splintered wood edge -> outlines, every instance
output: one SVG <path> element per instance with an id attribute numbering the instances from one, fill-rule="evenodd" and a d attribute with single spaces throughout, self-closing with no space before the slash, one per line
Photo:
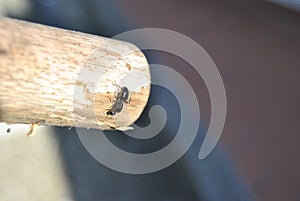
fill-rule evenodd
<path id="1" fill-rule="evenodd" d="M 109 115 L 107 115 L 107 109 L 103 108 L 108 108 L 109 109 L 113 103 L 112 102 L 115 98 L 115 93 L 107 93 L 105 94 L 101 93 L 97 93 L 95 96 L 95 108 L 97 120 L 100 122 L 105 122 L 105 125 L 109 127 L 106 129 L 117 129 L 120 127 L 124 127 L 128 126 L 134 122 L 139 118 L 147 103 L 150 91 L 150 87 L 142 87 L 142 89 L 138 92 L 129 92 L 129 102 L 123 104 L 123 108 L 121 112 L 117 113 L 113 116 Z"/>

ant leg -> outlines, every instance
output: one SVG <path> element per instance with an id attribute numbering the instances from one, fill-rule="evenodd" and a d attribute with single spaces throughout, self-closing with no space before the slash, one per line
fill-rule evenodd
<path id="1" fill-rule="evenodd" d="M 131 101 L 131 98 L 128 99 L 130 100 L 125 101 L 128 105 Z"/>

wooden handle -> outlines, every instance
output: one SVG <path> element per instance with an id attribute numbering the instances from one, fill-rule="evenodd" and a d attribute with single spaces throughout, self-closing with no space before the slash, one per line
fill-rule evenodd
<path id="1" fill-rule="evenodd" d="M 0 122 L 11 123 L 41 123 L 45 125 L 49 125 L 106 129 L 116 129 L 130 125 L 140 116 L 147 102 L 150 90 L 150 75 L 149 66 L 143 53 L 135 46 L 129 43 L 97 36 L 71 31 L 0 17 Z M 117 95 L 125 86 L 129 91 L 128 101 L 122 100 L 122 109 L 113 116 L 107 113 L 116 101 Z"/>

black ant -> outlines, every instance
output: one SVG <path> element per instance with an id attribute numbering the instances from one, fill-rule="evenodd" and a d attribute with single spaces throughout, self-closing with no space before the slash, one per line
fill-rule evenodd
<path id="1" fill-rule="evenodd" d="M 129 91 L 127 87 L 122 87 L 124 88 L 121 88 L 120 92 L 117 94 L 116 99 L 113 104 L 111 108 L 107 111 L 107 115 L 109 115 L 113 116 L 117 113 L 121 112 L 123 108 L 123 103 L 129 103 L 128 99 L 129 97 Z"/>

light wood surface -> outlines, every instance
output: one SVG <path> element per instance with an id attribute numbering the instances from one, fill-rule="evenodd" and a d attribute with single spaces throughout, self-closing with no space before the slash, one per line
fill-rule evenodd
<path id="1" fill-rule="evenodd" d="M 133 123 L 141 114 L 147 102 L 150 90 L 150 75 L 149 66 L 143 53 L 135 46 L 129 43 L 107 38 L 71 31 L 0 17 L 0 122 L 11 123 L 40 123 L 44 125 L 49 125 L 106 129 L 114 129 L 123 128 Z M 112 107 L 117 94 L 121 87 L 128 87 L 130 94 L 130 103 L 125 103 L 122 111 L 113 116 L 107 115 L 107 111 Z"/>

